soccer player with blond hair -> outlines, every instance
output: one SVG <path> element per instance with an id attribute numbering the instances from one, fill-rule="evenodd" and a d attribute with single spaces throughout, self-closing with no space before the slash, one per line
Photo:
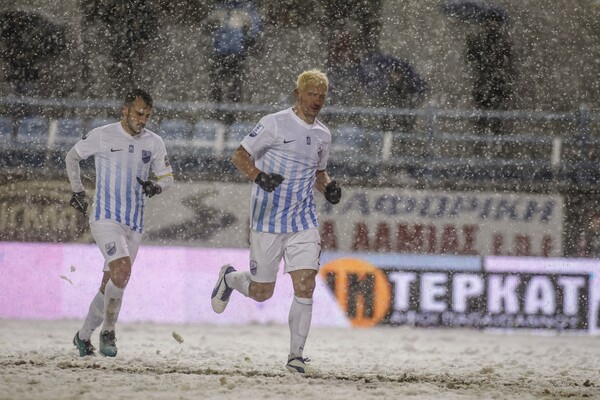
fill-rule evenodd
<path id="1" fill-rule="evenodd" d="M 325 104 L 329 84 L 326 75 L 317 69 L 301 72 L 296 81 L 294 106 L 278 112 L 264 116 L 233 153 L 232 161 L 238 170 L 253 182 L 250 206 L 251 222 L 249 271 L 238 271 L 232 266 L 227 264 L 222 267 L 211 298 L 213 310 L 217 313 L 223 313 L 234 290 L 260 303 L 272 297 L 281 260 L 284 260 L 284 270 L 292 279 L 294 294 L 289 312 L 290 348 L 286 366 L 289 371 L 300 373 L 314 373 L 315 369 L 307 364 L 308 359 L 303 357 L 303 352 L 310 328 L 316 279 L 320 264 L 321 249 L 317 209 L 314 198 L 315 189 L 324 194 L 326 200 L 333 204 L 339 203 L 342 194 L 340 186 L 332 180 L 326 170 L 331 146 L 331 135 L 329 129 L 316 118 Z"/>

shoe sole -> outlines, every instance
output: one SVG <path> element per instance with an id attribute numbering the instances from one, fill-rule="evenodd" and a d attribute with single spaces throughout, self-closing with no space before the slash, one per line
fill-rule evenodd
<path id="1" fill-rule="evenodd" d="M 118 352 L 114 352 L 114 354 L 110 353 L 112 354 L 107 354 L 101 350 L 99 350 L 99 353 L 103 356 L 112 358 L 116 357 L 117 353 Z"/>
<path id="2" fill-rule="evenodd" d="M 297 373 L 305 375 L 312 375 L 317 373 L 317 371 L 311 368 L 300 367 L 298 366 L 294 366 L 287 364 L 286 367 L 287 370 L 292 373 Z"/>
<path id="3" fill-rule="evenodd" d="M 222 266 L 220 271 L 219 276 L 217 283 L 212 292 L 211 297 L 211 305 L 214 312 L 218 314 L 222 313 L 225 309 L 227 305 L 231 295 L 233 289 L 228 287 L 225 281 L 225 276 L 227 273 L 234 272 L 235 268 L 227 263 L 226 265 Z M 221 286 L 224 286 L 224 289 L 221 289 Z"/>

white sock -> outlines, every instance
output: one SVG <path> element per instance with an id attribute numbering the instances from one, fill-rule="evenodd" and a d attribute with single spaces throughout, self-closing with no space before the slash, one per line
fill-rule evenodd
<path id="1" fill-rule="evenodd" d="M 289 315 L 289 326 L 291 335 L 290 350 L 290 357 L 302 357 L 304 347 L 309 331 L 311 322 L 313 303 L 313 298 L 301 298 L 294 296 Z"/>
<path id="2" fill-rule="evenodd" d="M 112 281 L 113 280 L 109 280 L 106 286 L 104 298 L 105 298 L 104 307 L 105 312 L 104 315 L 104 323 L 101 331 L 115 331 L 115 325 L 118 319 L 119 312 L 121 307 L 123 297 L 124 289 L 116 287 Z"/>
<path id="3" fill-rule="evenodd" d="M 83 340 L 90 340 L 92 334 L 95 329 L 102 324 L 104 317 L 104 294 L 99 290 L 95 297 L 93 299 L 89 307 L 89 310 L 83 325 L 79 332 L 79 338 Z"/>
<path id="4" fill-rule="evenodd" d="M 225 277 L 226 284 L 230 287 L 233 288 L 247 297 L 249 296 L 249 288 L 251 280 L 251 276 L 250 272 L 243 272 L 238 271 L 227 274 Z"/>

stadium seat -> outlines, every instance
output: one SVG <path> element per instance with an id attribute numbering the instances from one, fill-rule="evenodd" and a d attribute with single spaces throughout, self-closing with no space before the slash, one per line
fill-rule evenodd
<path id="1" fill-rule="evenodd" d="M 160 122 L 159 134 L 165 142 L 178 141 L 182 141 L 186 142 L 190 139 L 191 129 L 191 125 L 188 121 L 181 119 L 165 119 Z"/>
<path id="2" fill-rule="evenodd" d="M 164 119 L 160 121 L 158 129 L 154 130 L 151 126 L 147 125 L 148 129 L 156 133 L 161 136 L 166 147 L 172 165 L 186 165 L 191 160 L 190 139 L 192 124 L 186 120 L 179 118 L 175 118 L 171 119 Z"/>
<path id="3" fill-rule="evenodd" d="M 366 157 L 369 150 L 367 143 L 367 132 L 361 127 L 354 125 L 339 125 L 339 126 L 331 128 L 332 134 L 332 144 L 331 157 L 338 161 L 352 161 Z"/>
<path id="4" fill-rule="evenodd" d="M 220 155 L 223 149 L 225 132 L 226 128 L 223 123 L 215 120 L 200 120 L 195 123 L 192 133 L 192 146 L 198 150 L 205 154 Z"/>
<path id="5" fill-rule="evenodd" d="M 231 150 L 237 148 L 240 144 L 241 140 L 246 136 L 253 130 L 256 125 L 256 122 L 245 121 L 240 122 L 235 122 L 230 125 L 227 130 L 225 146 L 226 149 Z"/>
<path id="6" fill-rule="evenodd" d="M 13 120 L 9 117 L 0 117 L 0 148 L 5 149 L 12 147 L 13 143 Z"/>
<path id="7" fill-rule="evenodd" d="M 167 151 L 170 156 L 172 162 L 180 163 L 188 157 L 190 152 L 190 143 L 191 125 L 188 121 L 181 119 L 165 119 L 160 122 L 158 130 L 154 131 L 157 133 L 163 138 Z M 149 126 L 148 129 L 152 130 Z"/>
<path id="8" fill-rule="evenodd" d="M 48 133 L 49 125 L 46 118 L 39 116 L 34 116 L 30 117 L 26 117 L 20 120 L 18 126 L 16 140 L 19 145 L 30 148 L 41 149 L 46 149 L 48 144 Z"/>
<path id="9" fill-rule="evenodd" d="M 87 121 L 85 127 L 85 133 L 86 133 L 98 127 L 113 123 L 118 121 L 116 119 L 112 119 L 99 117 L 100 118 L 94 118 Z"/>
<path id="10" fill-rule="evenodd" d="M 76 142 L 80 140 L 85 132 L 85 124 L 83 120 L 79 118 L 58 118 L 56 121 L 56 130 L 54 138 L 54 144 L 57 149 L 62 150 L 69 150 Z"/>

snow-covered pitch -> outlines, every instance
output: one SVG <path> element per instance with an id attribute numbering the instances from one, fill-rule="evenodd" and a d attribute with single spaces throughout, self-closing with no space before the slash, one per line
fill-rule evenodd
<path id="1" fill-rule="evenodd" d="M 214 325 L 160 325 L 149 323 L 119 324 L 117 332 L 119 351 L 117 358 L 91 357 L 79 358 L 71 341 L 81 321 L 44 321 L 0 320 L 0 399 L 125 399 L 129 400 L 174 399 L 309 399 L 313 400 L 360 399 L 520 399 L 600 398 L 600 348 L 597 337 L 568 335 L 498 334 L 470 330 L 420 329 L 405 327 L 379 327 L 367 329 L 312 328 L 304 353 L 321 372 L 318 376 L 305 377 L 287 372 L 284 365 L 287 356 L 289 335 L 287 326 L 269 325 L 220 326 Z M 92 342 L 97 347 L 98 337 L 95 333 Z"/>

